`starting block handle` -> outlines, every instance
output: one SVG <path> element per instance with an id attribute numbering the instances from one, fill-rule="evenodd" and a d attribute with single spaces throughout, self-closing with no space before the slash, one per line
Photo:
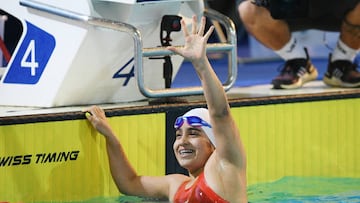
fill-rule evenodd
<path id="1" fill-rule="evenodd" d="M 207 53 L 216 52 L 226 52 L 228 56 L 228 76 L 226 81 L 223 85 L 225 91 L 230 90 L 235 83 L 237 76 L 237 42 L 236 31 L 235 26 L 231 19 L 217 11 L 210 9 L 204 9 L 204 15 L 209 18 L 218 22 L 223 25 L 226 30 L 227 36 L 227 42 L 221 43 L 208 43 L 206 49 Z M 147 88 L 144 84 L 144 80 L 143 67 L 137 67 L 138 81 L 138 85 L 141 92 L 144 96 L 152 98 L 156 98 L 176 96 L 181 96 L 198 95 L 203 94 L 203 88 L 200 86 L 196 87 L 174 88 L 167 88 L 158 90 L 154 90 Z M 157 56 L 174 55 L 174 53 L 168 50 L 164 47 L 157 47 L 155 48 L 143 48 L 142 56 L 145 57 Z"/>
<path id="2" fill-rule="evenodd" d="M 20 5 L 70 19 L 83 22 L 91 25 L 110 29 L 121 32 L 124 32 L 132 36 L 134 43 L 134 64 L 137 76 L 137 81 L 139 90 L 145 97 L 154 98 L 197 95 L 203 94 L 202 86 L 181 88 L 167 88 L 155 90 L 146 87 L 144 83 L 144 76 L 143 57 L 162 56 L 171 55 L 175 54 L 164 47 L 148 48 L 143 48 L 143 43 L 140 31 L 135 27 L 129 24 L 117 21 L 94 17 L 85 15 L 71 11 L 66 10 L 39 2 L 32 0 L 20 0 Z M 211 43 L 206 46 L 207 52 L 226 52 L 228 56 L 228 74 L 227 81 L 222 85 L 227 92 L 235 83 L 237 76 L 237 43 L 235 26 L 231 19 L 217 11 L 210 9 L 205 9 L 204 14 L 205 16 L 222 24 L 226 30 L 227 36 L 227 42 L 221 43 Z"/>

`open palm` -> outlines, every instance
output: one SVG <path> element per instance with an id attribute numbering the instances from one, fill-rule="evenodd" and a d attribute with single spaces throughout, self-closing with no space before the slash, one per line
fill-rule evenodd
<path id="1" fill-rule="evenodd" d="M 192 28 L 191 35 L 189 32 L 186 25 L 184 20 L 181 20 L 181 24 L 182 26 L 185 39 L 185 43 L 184 47 L 179 48 L 170 46 L 168 49 L 176 53 L 193 62 L 195 62 L 198 60 L 205 58 L 206 54 L 206 46 L 208 39 L 213 31 L 215 27 L 211 26 L 210 29 L 204 34 L 206 20 L 203 16 L 198 30 L 198 28 L 196 16 L 193 16 L 192 21 Z"/>

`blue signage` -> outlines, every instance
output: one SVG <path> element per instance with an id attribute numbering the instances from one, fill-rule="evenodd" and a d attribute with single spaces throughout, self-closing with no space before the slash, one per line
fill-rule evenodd
<path id="1" fill-rule="evenodd" d="M 26 21 L 27 31 L 25 37 L 24 37 L 12 63 L 11 64 L 7 73 L 4 79 L 4 83 L 27 84 L 36 84 L 39 80 L 46 67 L 46 66 L 55 47 L 55 38 L 51 35 L 45 31 Z"/>

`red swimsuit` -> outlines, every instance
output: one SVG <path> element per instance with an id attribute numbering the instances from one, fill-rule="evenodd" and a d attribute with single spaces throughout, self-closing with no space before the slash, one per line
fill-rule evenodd
<path id="1" fill-rule="evenodd" d="M 205 203 L 225 203 L 229 202 L 225 200 L 215 193 L 211 188 L 207 186 L 204 176 L 204 175 L 203 171 L 199 176 L 195 183 L 189 188 L 185 189 L 187 182 L 184 182 L 179 188 L 175 195 L 174 200 L 175 203 L 200 203 L 198 202 Z"/>

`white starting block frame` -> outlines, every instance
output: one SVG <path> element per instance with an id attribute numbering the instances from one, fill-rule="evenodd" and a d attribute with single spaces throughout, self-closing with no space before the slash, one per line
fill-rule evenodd
<path id="1" fill-rule="evenodd" d="M 138 100 L 145 98 L 158 98 L 178 96 L 198 95 L 203 93 L 202 87 L 170 88 L 160 88 L 155 89 L 147 86 L 145 82 L 145 70 L 143 62 L 144 58 L 165 56 L 170 55 L 174 55 L 174 53 L 169 51 L 164 47 L 143 48 L 143 44 L 142 33 L 136 26 L 128 23 L 122 22 L 108 18 L 97 17 L 83 14 L 43 3 L 43 2 L 31 0 L 20 0 L 20 5 L 32 9 L 36 12 L 45 12 L 51 18 L 52 16 L 64 18 L 71 21 L 75 21 L 100 29 L 108 29 L 130 35 L 133 40 L 134 51 L 133 60 L 138 90 L 144 97 L 139 97 L 122 100 L 122 99 L 95 100 L 89 101 L 88 104 L 126 102 Z M 226 82 L 222 85 L 227 92 L 235 83 L 237 76 L 237 47 L 235 26 L 229 18 L 213 10 L 203 9 L 203 14 L 212 20 L 215 20 L 222 24 L 226 30 L 228 42 L 222 43 L 216 43 L 208 44 L 207 48 L 207 52 L 226 52 L 228 56 L 228 76 Z M 49 107 L 87 104 L 86 100 L 82 102 L 76 101 L 67 101 L 66 99 L 59 102 L 50 99 L 49 101 L 43 102 L 30 102 L 24 101 L 12 103 L 11 100 L 5 100 L 0 101 L 0 105 L 21 106 L 30 106 Z M 84 75 L 78 75 L 80 81 Z M 2 98 L 5 95 L 1 95 L 1 84 L 0 86 L 0 94 Z M 167 3 L 171 1 L 163 1 Z M 91 0 L 94 2 L 97 0 Z"/>

